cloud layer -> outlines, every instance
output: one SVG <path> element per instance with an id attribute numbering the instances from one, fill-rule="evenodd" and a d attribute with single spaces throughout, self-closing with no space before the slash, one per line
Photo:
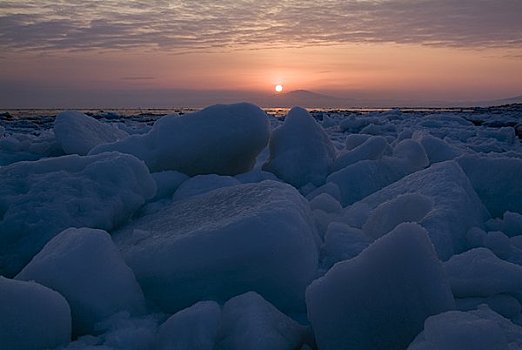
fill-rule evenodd
<path id="1" fill-rule="evenodd" d="M 505 47 L 520 48 L 522 44 L 522 0 L 330 0 L 320 1 L 294 0 L 225 0 L 221 1 L 205 0 L 193 1 L 141 0 L 127 1 L 109 0 L 103 1 L 59 0 L 5 0 L 0 3 L 0 47 L 16 50 L 95 49 L 152 48 L 181 52 L 189 50 L 281 47 L 294 47 L 316 45 L 333 45 L 347 43 L 390 42 L 456 47 Z"/>

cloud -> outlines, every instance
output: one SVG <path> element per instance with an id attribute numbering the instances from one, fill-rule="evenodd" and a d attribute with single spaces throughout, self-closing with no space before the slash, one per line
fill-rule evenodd
<path id="1" fill-rule="evenodd" d="M 127 77 L 122 77 L 121 80 L 154 80 L 157 78 L 150 76 L 125 76 Z"/>
<path id="2" fill-rule="evenodd" d="M 7 0 L 0 3 L 0 47 L 18 50 L 60 50 L 154 48 L 176 52 L 191 50 L 281 47 L 293 47 L 355 43 L 391 42 L 456 47 L 504 47 L 519 48 L 522 44 L 522 0 L 335 0 L 321 1 L 299 0 L 259 0 L 187 1 L 173 0 L 129 1 L 119 0 L 93 1 Z"/>

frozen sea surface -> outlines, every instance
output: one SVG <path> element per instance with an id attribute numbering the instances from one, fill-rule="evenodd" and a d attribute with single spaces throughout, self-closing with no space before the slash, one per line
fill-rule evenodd
<path id="1" fill-rule="evenodd" d="M 264 109 L 246 103 L 214 106 L 201 110 L 17 110 L 0 112 L 0 349 L 454 349 L 522 349 L 522 104 L 485 108 L 340 110 Z"/>

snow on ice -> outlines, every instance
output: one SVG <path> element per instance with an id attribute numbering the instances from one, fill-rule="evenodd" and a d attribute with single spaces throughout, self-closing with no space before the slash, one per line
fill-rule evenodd
<path id="1" fill-rule="evenodd" d="M 159 327 L 156 344 L 156 349 L 161 350 L 179 349 L 180 350 L 190 350 L 194 349 L 201 350 L 213 350 L 221 317 L 221 309 L 219 304 L 214 301 L 201 301 L 191 306 L 178 312 L 173 315 Z"/>
<path id="2" fill-rule="evenodd" d="M 309 319 L 315 332 L 317 343 L 320 349 L 404 349 L 422 329 L 423 322 L 429 316 L 453 309 L 455 305 L 447 278 L 425 230 L 416 224 L 404 222 L 388 234 L 375 242 L 356 257 L 336 264 L 321 278 L 315 281 L 308 287 L 306 295 Z"/>
<path id="3" fill-rule="evenodd" d="M 261 150 L 266 146 L 269 138 L 269 125 L 264 112 L 255 105 L 243 103 L 231 105 L 215 105 L 189 115 L 179 116 L 175 115 L 163 117 L 155 123 L 151 131 L 144 135 L 134 135 L 114 143 L 100 145 L 91 150 L 90 155 L 108 151 L 117 151 L 134 155 L 145 162 L 152 171 L 171 170 L 176 170 L 191 176 L 199 174 L 206 174 L 233 175 L 250 170 L 255 163 L 256 157 Z"/>
<path id="4" fill-rule="evenodd" d="M 155 194 L 155 183 L 143 162 L 129 155 L 114 152 L 84 157 L 75 155 L 47 158 L 30 162 L 19 162 L 0 168 L 0 273 L 11 276 L 19 272 L 40 249 L 53 237 L 68 227 L 88 227 L 110 230 L 123 223 L 141 206 Z"/>
<path id="5" fill-rule="evenodd" d="M 310 183 L 317 186 L 323 184 L 334 161 L 335 157 L 335 149 L 326 133 L 322 128 L 305 109 L 294 107 L 289 112 L 282 126 L 274 130 L 270 139 L 270 159 L 263 165 L 263 169 L 271 172 L 286 182 L 294 186 L 299 187 L 306 185 Z"/>
<path id="6" fill-rule="evenodd" d="M 480 306 L 476 311 L 466 312 L 454 311 L 450 311 L 429 317 L 425 322 L 423 332 L 420 333 L 408 348 L 408 350 L 455 350 L 468 349 L 497 350 L 520 349 L 522 346 L 522 328 L 515 325 L 506 319 L 484 306 Z"/>
<path id="7" fill-rule="evenodd" d="M 132 349 L 432 349 L 521 349 L 522 343 L 522 148 L 516 128 L 522 115 L 521 106 L 459 111 L 402 111 L 398 109 L 380 112 L 308 111 L 295 106 L 285 118 L 273 117 L 251 103 L 215 105 L 194 113 L 158 116 L 111 113 L 86 114 L 70 111 L 57 115 L 26 118 L 0 113 L 0 349 Z"/>
<path id="8" fill-rule="evenodd" d="M 216 189 L 224 187 L 233 186 L 240 184 L 241 182 L 233 177 L 229 176 L 222 176 L 214 174 L 210 174 L 206 175 L 197 175 L 184 181 L 176 190 L 173 197 L 174 200 L 181 200 L 197 195 L 206 193 Z"/>
<path id="9" fill-rule="evenodd" d="M 427 230 L 433 244 L 440 258 L 446 260 L 456 253 L 463 251 L 466 247 L 465 237 L 468 230 L 473 227 L 482 227 L 485 220 L 489 219 L 489 215 L 474 190 L 462 169 L 453 160 L 435 164 L 428 168 L 414 173 L 393 183 L 379 191 L 346 208 L 342 219 L 349 220 L 357 217 L 358 212 L 367 211 L 368 215 L 361 215 L 360 227 L 364 229 L 372 235 L 381 235 L 382 231 L 400 223 L 401 220 L 418 222 Z M 415 206 L 415 210 L 406 210 L 409 205 Z M 414 202 L 405 205 L 404 201 Z"/>
<path id="10" fill-rule="evenodd" d="M 44 246 L 42 250 L 34 257 L 16 277 L 16 279 L 37 282 L 60 293 L 65 297 L 71 308 L 73 334 L 80 334 L 92 333 L 96 323 L 117 312 L 123 310 L 138 312 L 144 305 L 144 299 L 141 289 L 136 280 L 132 271 L 124 262 L 119 252 L 107 232 L 101 230 L 85 228 L 79 229 L 69 228 L 56 236 Z"/>
<path id="11" fill-rule="evenodd" d="M 114 234 L 116 243 L 121 249 L 125 260 L 134 271 L 147 297 L 154 301 L 165 311 L 174 312 L 207 298 L 223 302 L 235 295 L 254 290 L 283 310 L 297 310 L 304 306 L 304 290 L 312 280 L 317 268 L 319 239 L 310 219 L 310 209 L 307 201 L 290 185 L 272 181 L 258 183 L 229 186 L 183 200 L 175 201 L 157 212 L 141 217 Z"/>
<path id="12" fill-rule="evenodd" d="M 499 258 L 486 248 L 476 248 L 454 256 L 444 264 L 447 272 L 454 295 L 458 297 L 467 297 L 476 296 L 485 297 L 503 293 L 516 293 L 522 290 L 522 266 L 510 263 Z"/>
<path id="13" fill-rule="evenodd" d="M 58 292 L 33 282 L 18 281 L 5 278 L 0 275 L 0 344 L 3 349 L 23 349 L 54 348 L 69 342 L 71 335 L 71 318 L 69 304 Z"/>
<path id="14" fill-rule="evenodd" d="M 302 326 L 281 312 L 255 292 L 249 292 L 232 298 L 225 303 L 223 307 L 220 326 L 217 335 L 215 349 L 225 350 L 226 349 L 246 349 L 255 350 L 272 349 L 276 350 L 291 349 L 298 349 L 303 345 L 311 342 L 307 327 Z"/>
<path id="15" fill-rule="evenodd" d="M 54 133 L 58 142 L 66 154 L 74 154 L 87 155 L 91 149 L 100 144 L 111 143 L 125 138 L 129 135 L 124 131 L 105 123 L 99 121 L 82 113 L 73 111 L 59 113 L 54 123 Z"/>

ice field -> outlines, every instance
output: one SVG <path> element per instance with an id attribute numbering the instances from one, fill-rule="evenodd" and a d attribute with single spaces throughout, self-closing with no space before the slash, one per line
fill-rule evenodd
<path id="1" fill-rule="evenodd" d="M 87 114 L 70 110 L 54 116 L 16 116 L 0 113 L 0 349 L 185 349 L 189 350 L 221 349 L 408 349 L 413 350 L 522 349 L 522 105 L 463 110 L 314 111 L 295 107 L 282 117 L 271 115 L 251 103 L 212 106 L 192 113 L 123 116 L 116 113 Z"/>

